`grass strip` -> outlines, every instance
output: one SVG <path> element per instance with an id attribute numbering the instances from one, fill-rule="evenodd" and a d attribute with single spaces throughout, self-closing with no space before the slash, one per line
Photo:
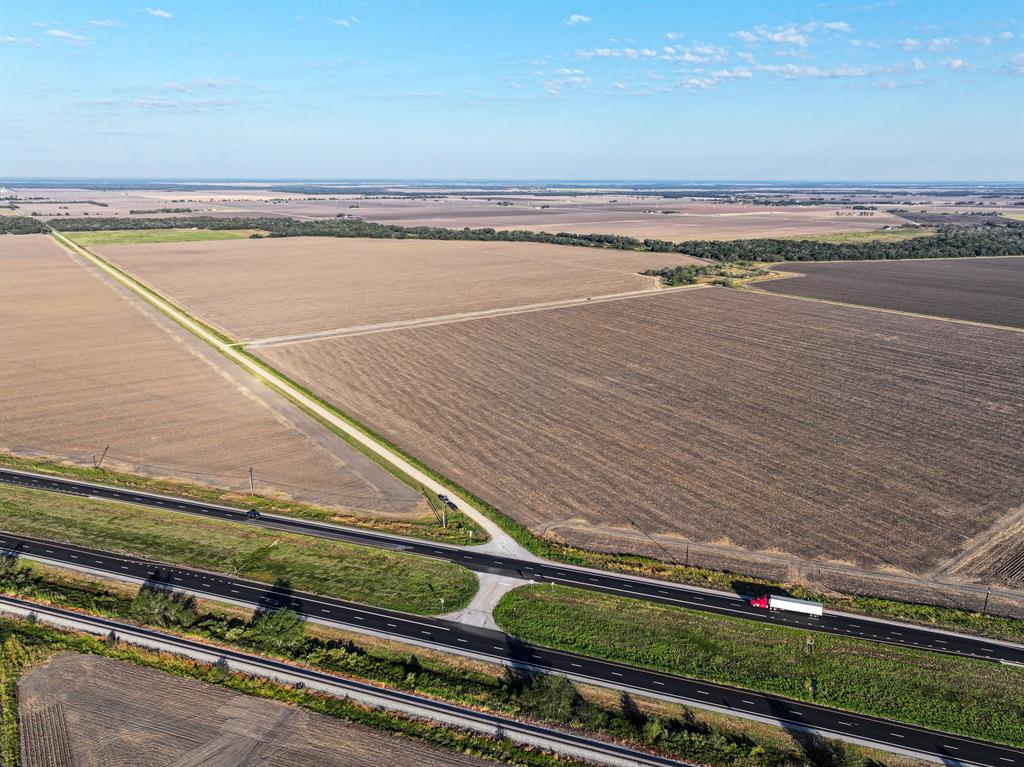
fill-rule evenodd
<path id="1" fill-rule="evenodd" d="M 65 232 L 64 234 L 79 244 L 87 247 L 96 246 L 130 244 L 144 244 L 220 240 L 241 239 L 262 234 L 261 230 L 253 229 L 218 230 L 183 228 L 170 228 L 166 229 L 145 229 Z"/>
<path id="2" fill-rule="evenodd" d="M 380 532 L 457 545 L 488 540 L 486 536 L 473 521 L 460 512 L 449 513 L 447 528 L 442 527 L 433 514 L 396 518 L 363 516 L 347 510 L 317 506 L 296 501 L 252 495 L 179 480 L 150 477 L 90 466 L 85 466 L 43 458 L 32 458 L 0 453 L 0 466 L 8 468 L 189 499 L 214 504 L 220 504 L 245 509 L 255 508 L 259 511 L 327 522 Z"/>
<path id="3" fill-rule="evenodd" d="M 920 765 L 917 761 L 809 735 L 788 732 L 771 726 L 670 703 L 621 695 L 602 688 L 576 687 L 563 677 L 525 674 L 429 651 L 412 654 L 403 645 L 326 627 L 308 626 L 304 643 L 256 633 L 249 612 L 207 600 L 194 600 L 191 607 L 176 601 L 154 624 L 151 599 L 146 610 L 139 610 L 142 594 L 129 585 L 36 563 L 19 563 L 0 567 L 0 590 L 38 601 L 113 618 L 297 662 L 323 670 L 527 720 L 554 723 L 576 731 L 589 732 L 694 763 L 727 767 L 864 767 Z"/>
<path id="4" fill-rule="evenodd" d="M 563 587 L 529 586 L 514 590 L 504 597 L 493 615 L 503 629 L 527 641 L 603 659 L 736 686 L 968 736 L 1015 745 L 1024 745 L 1024 670 L 990 662 L 898 647 L 828 634 L 815 634 L 778 626 Z"/>
<path id="5" fill-rule="evenodd" d="M 244 577 L 268 583 L 286 583 L 292 588 L 420 615 L 440 614 L 442 597 L 446 610 L 456 610 L 468 604 L 477 589 L 477 579 L 469 570 L 453 564 L 404 553 L 378 549 L 161 510 L 0 485 L 0 528 L 12 533 L 116 551 L 150 559 Z"/>

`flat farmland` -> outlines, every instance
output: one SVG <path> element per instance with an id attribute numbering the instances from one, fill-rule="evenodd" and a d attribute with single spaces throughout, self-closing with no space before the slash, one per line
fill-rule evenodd
<path id="1" fill-rule="evenodd" d="M 346 211 L 374 222 L 407 226 L 470 227 L 488 227 L 552 232 L 607 233 L 674 241 L 712 239 L 739 239 L 876 230 L 903 222 L 882 210 L 861 217 L 858 212 L 832 205 L 781 207 L 747 204 L 730 204 L 655 197 L 559 197 L 549 198 L 496 195 L 495 198 L 512 204 L 499 206 L 496 201 L 477 198 L 464 200 L 452 196 L 439 201 L 407 200 L 358 200 L 359 209 Z"/>
<path id="2" fill-rule="evenodd" d="M 110 447 L 103 466 L 155 476 L 182 478 L 226 488 L 248 490 L 248 468 L 253 466 L 258 492 L 271 492 L 349 509 L 398 513 L 425 513 L 418 495 L 305 415 L 254 382 L 166 318 L 64 251 L 47 235 L 0 237 L 0 326 L 4 327 L 0 353 L 0 449 L 24 455 L 46 455 L 88 461 Z"/>
<path id="3" fill-rule="evenodd" d="M 665 542 L 703 541 L 741 554 L 761 552 L 851 565 L 925 572 L 934 569 L 1023 503 L 1024 337 L 1017 333 L 745 292 L 711 288 L 268 348 L 260 353 L 271 363 L 532 529 L 578 544 L 621 550 L 651 550 L 646 534 L 662 534 Z"/>
<path id="4" fill-rule="evenodd" d="M 241 694 L 225 688 L 110 659 L 62 652 L 24 675 L 18 686 L 23 767 L 135 767 L 139 765 L 200 765 L 208 767 L 321 765 L 325 767 L 358 767 L 391 763 L 411 767 L 432 767 L 439 764 L 478 767 L 494 763 L 272 701 Z"/>
<path id="5" fill-rule="evenodd" d="M 326 330 L 656 288 L 656 280 L 638 272 L 671 264 L 698 262 L 686 256 L 528 243 L 463 242 L 305 237 L 250 240 L 97 247 L 97 252 L 170 297 L 185 309 L 239 340 Z"/>
<path id="6" fill-rule="evenodd" d="M 760 287 L 771 292 L 840 301 L 850 303 L 1001 325 L 1024 327 L 1024 256 L 1004 258 L 939 259 L 916 260 L 786 264 L 772 267 L 776 271 L 804 275 L 799 277 L 763 283 Z"/>

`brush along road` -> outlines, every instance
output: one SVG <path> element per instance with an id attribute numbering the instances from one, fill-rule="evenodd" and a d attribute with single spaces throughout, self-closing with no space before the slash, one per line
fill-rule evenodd
<path id="1" fill-rule="evenodd" d="M 42 490 L 80 495 L 205 516 L 286 531 L 444 559 L 475 571 L 539 582 L 548 582 L 781 625 L 910 647 L 995 661 L 1024 664 L 1024 646 L 865 617 L 827 613 L 819 617 L 787 612 L 758 609 L 734 594 L 560 564 L 498 556 L 491 553 L 278 515 L 263 514 L 258 518 L 250 518 L 246 510 L 133 490 L 8 469 L 0 469 L 0 482 Z"/>

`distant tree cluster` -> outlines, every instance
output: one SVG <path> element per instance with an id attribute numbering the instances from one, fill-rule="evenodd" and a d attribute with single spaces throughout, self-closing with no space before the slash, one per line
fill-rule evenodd
<path id="1" fill-rule="evenodd" d="M 761 262 L 873 260 L 931 258 L 955 258 L 987 256 L 1024 255 L 1024 223 L 1011 222 L 1003 226 L 985 226 L 976 228 L 940 227 L 933 236 L 896 241 L 868 241 L 861 243 L 831 243 L 808 240 L 759 239 L 724 241 L 690 241 L 675 243 L 659 240 L 644 240 L 643 247 L 649 251 L 684 254 L 722 262 L 731 262 L 740 260 Z"/>
<path id="2" fill-rule="evenodd" d="M 185 207 L 170 207 L 166 208 L 131 210 L 128 212 L 132 215 L 141 215 L 167 213 L 167 214 L 186 213 L 190 213 L 194 212 L 194 209 Z"/>
<path id="3" fill-rule="evenodd" d="M 42 233 L 48 231 L 46 224 L 34 218 L 23 216 L 2 216 L 0 219 L 0 234 L 4 233 L 15 234 L 29 234 Z"/>

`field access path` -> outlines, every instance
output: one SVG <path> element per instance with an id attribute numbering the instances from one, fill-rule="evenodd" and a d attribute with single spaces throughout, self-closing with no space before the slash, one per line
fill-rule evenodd
<path id="1" fill-rule="evenodd" d="M 307 535 L 442 559 L 465 567 L 480 575 L 511 579 L 519 583 L 545 583 L 556 584 L 782 626 L 979 659 L 1024 665 L 1024 646 L 958 634 L 935 629 L 840 613 L 828 613 L 818 618 L 783 612 L 772 612 L 750 607 L 742 597 L 731 593 L 536 560 L 523 560 L 482 551 L 482 547 L 459 547 L 281 515 L 265 514 L 252 521 L 245 516 L 247 510 L 134 490 L 2 468 L 0 472 L 0 483 L 138 505 Z"/>
<path id="2" fill-rule="evenodd" d="M 249 607 L 288 608 L 312 621 L 522 669 L 563 675 L 578 681 L 654 697 L 744 718 L 801 730 L 949 764 L 970 764 L 982 767 L 1021 767 L 1024 763 L 1024 750 L 1016 748 L 803 702 L 787 698 L 606 661 L 526 643 L 503 632 L 436 619 L 404 614 L 299 591 L 279 589 L 266 583 L 155 562 L 105 551 L 0 532 L 0 548 L 11 554 L 136 583 L 156 583 L 180 591 Z"/>
<path id="3" fill-rule="evenodd" d="M 276 390 L 301 408 L 326 422 L 366 448 L 431 492 L 447 494 L 456 502 L 461 510 L 488 533 L 490 540 L 482 546 L 486 551 L 533 561 L 536 557 L 519 544 L 496 523 L 466 500 L 391 450 L 327 408 L 286 379 L 256 362 L 237 348 L 232 341 L 223 339 L 151 289 L 125 272 L 116 268 L 52 228 L 51 233 L 58 243 L 95 266 L 159 310 L 259 380 Z"/>

